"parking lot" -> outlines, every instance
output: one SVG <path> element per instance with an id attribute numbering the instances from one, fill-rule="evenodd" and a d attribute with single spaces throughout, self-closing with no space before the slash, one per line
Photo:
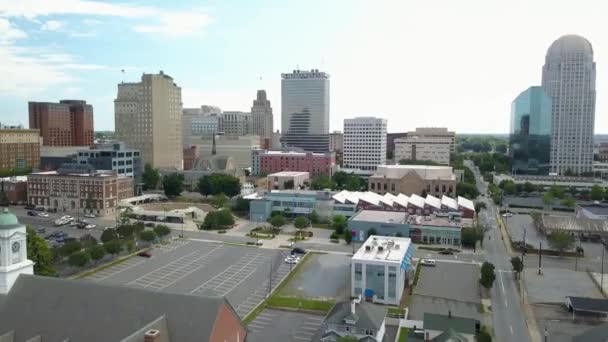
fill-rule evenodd
<path id="1" fill-rule="evenodd" d="M 280 293 L 284 295 L 330 300 L 348 300 L 350 297 L 350 282 L 351 260 L 349 256 L 332 254 L 311 254 L 303 265 L 299 269 L 298 273 L 293 276 Z M 323 287 L 318 285 L 323 283 Z"/>
<path id="2" fill-rule="evenodd" d="M 198 241 L 176 240 L 169 244 L 153 250 L 151 258 L 134 257 L 124 262 L 105 269 L 86 278 L 91 281 L 140 287 L 156 291 L 165 291 L 203 295 L 212 294 L 225 296 L 242 318 L 265 298 L 269 285 L 273 287 L 289 272 L 290 268 L 282 259 L 289 253 L 285 251 L 271 250 Z"/>
<path id="3" fill-rule="evenodd" d="M 257 342 L 275 341 L 288 342 L 317 341 L 321 335 L 321 328 L 323 321 L 323 316 L 307 313 L 265 309 L 248 326 L 249 334 L 247 338 L 248 341 Z"/>

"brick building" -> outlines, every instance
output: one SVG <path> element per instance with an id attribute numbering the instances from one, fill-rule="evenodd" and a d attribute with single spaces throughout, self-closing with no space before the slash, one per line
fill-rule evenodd
<path id="1" fill-rule="evenodd" d="M 27 202 L 27 176 L 17 176 L 15 177 L 10 177 L 0 178 L 0 192 L 4 192 L 7 196 L 9 203 L 14 204 L 22 204 Z"/>
<path id="2" fill-rule="evenodd" d="M 65 164 L 56 171 L 39 172 L 28 175 L 27 196 L 29 204 L 49 208 L 54 208 L 61 212 L 73 212 L 92 213 L 103 216 L 114 214 L 119 201 L 133 196 L 133 178 L 120 176 L 113 171 L 98 171 L 89 165 Z"/>
<path id="3" fill-rule="evenodd" d="M 334 152 L 322 153 L 303 152 L 273 151 L 257 150 L 252 155 L 252 175 L 265 175 L 285 171 L 291 171 L 308 172 L 313 177 L 321 175 L 332 176 L 335 166 L 335 156 Z"/>
<path id="4" fill-rule="evenodd" d="M 191 146 L 183 148 L 183 169 L 186 170 L 190 170 L 193 168 L 195 160 L 198 157 L 199 153 L 198 148 L 195 144 Z"/>
<path id="5" fill-rule="evenodd" d="M 16 169 L 37 168 L 40 160 L 40 146 L 39 131 L 34 129 L 8 128 L 4 128 L 0 125 L 0 170 L 5 169 L 5 170 Z"/>
<path id="6" fill-rule="evenodd" d="M 42 102 L 29 102 L 29 125 L 30 129 L 39 129 L 40 135 L 43 139 L 43 145 L 50 146 L 92 146 L 94 138 L 94 130 L 93 107 L 85 101 L 75 100 L 62 100 L 58 103 Z"/>
<path id="7" fill-rule="evenodd" d="M 402 193 L 408 196 L 414 194 L 421 195 L 424 197 L 428 194 L 435 196 L 440 196 L 444 195 L 452 197 L 456 194 L 457 177 L 450 166 L 403 165 L 402 165 L 380 165 L 376 173 L 369 177 L 368 190 L 383 195 L 388 192 L 394 195 Z"/>

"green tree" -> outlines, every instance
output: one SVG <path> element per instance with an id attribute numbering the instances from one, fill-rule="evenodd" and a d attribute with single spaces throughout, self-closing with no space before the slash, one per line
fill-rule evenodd
<path id="1" fill-rule="evenodd" d="M 88 248 L 92 246 L 97 245 L 97 239 L 90 234 L 85 234 L 78 239 L 80 242 L 82 246 L 82 248 Z"/>
<path id="2" fill-rule="evenodd" d="M 128 253 L 132 253 L 135 248 L 135 242 L 133 240 L 129 240 L 126 242 L 126 246 Z"/>
<path id="3" fill-rule="evenodd" d="M 173 173 L 172 174 L 166 175 L 162 178 L 162 184 L 164 192 L 167 197 L 175 197 L 180 195 L 183 190 L 184 175 Z"/>
<path id="4" fill-rule="evenodd" d="M 542 201 L 545 206 L 545 207 L 549 207 L 552 205 L 554 201 L 554 197 L 551 192 L 545 192 L 542 197 Z"/>
<path id="5" fill-rule="evenodd" d="M 294 226 L 299 229 L 304 229 L 308 227 L 310 223 L 309 222 L 306 218 L 302 216 L 298 216 L 294 221 Z"/>
<path id="6" fill-rule="evenodd" d="M 505 195 L 512 195 L 516 194 L 517 190 L 516 184 L 511 180 L 504 180 L 499 183 L 499 189 L 500 187 L 503 191 Z"/>
<path id="7" fill-rule="evenodd" d="M 171 231 L 169 227 L 165 225 L 158 225 L 154 227 L 154 233 L 162 240 L 168 235 L 169 235 Z"/>
<path id="8" fill-rule="evenodd" d="M 496 144 L 495 151 L 499 153 L 507 153 L 507 144 L 502 143 L 497 145 Z"/>
<path id="9" fill-rule="evenodd" d="M 479 192 L 475 184 L 463 182 L 459 182 L 458 184 L 457 182 L 456 190 L 457 196 L 461 196 L 466 198 L 473 199 L 477 198 L 479 196 Z"/>
<path id="10" fill-rule="evenodd" d="M 562 186 L 554 185 L 550 187 L 549 192 L 554 198 L 563 199 L 565 195 L 565 190 Z"/>
<path id="11" fill-rule="evenodd" d="M 531 192 L 537 191 L 537 189 L 535 185 L 529 182 L 525 182 L 523 185 L 523 191 L 530 193 Z"/>
<path id="12" fill-rule="evenodd" d="M 398 161 L 400 165 L 431 165 L 429 166 L 441 165 L 436 162 L 429 160 L 420 160 L 406 159 L 402 159 Z"/>
<path id="13" fill-rule="evenodd" d="M 565 230 L 554 230 L 548 237 L 548 241 L 550 246 L 554 249 L 558 251 L 561 257 L 563 252 L 572 248 L 574 244 L 575 240 L 573 236 L 569 232 Z"/>
<path id="14" fill-rule="evenodd" d="M 207 214 L 202 225 L 198 228 L 207 230 L 218 229 L 223 229 L 231 227 L 234 223 L 234 218 L 231 213 L 229 209 L 226 208 L 221 210 L 210 212 Z"/>
<path id="15" fill-rule="evenodd" d="M 605 195 L 604 189 L 598 185 L 594 185 L 591 189 L 590 196 L 591 194 L 591 199 L 595 201 L 602 201 Z"/>
<path id="16" fill-rule="evenodd" d="M 96 246 L 92 246 L 88 249 L 88 253 L 93 261 L 97 262 L 99 260 L 103 258 L 103 257 L 106 253 L 104 247 L 100 245 L 94 245 Z"/>
<path id="17" fill-rule="evenodd" d="M 34 261 L 34 274 L 42 276 L 57 276 L 57 273 L 53 265 L 53 260 L 52 255 L 45 240 L 36 233 L 33 228 L 27 225 L 27 259 Z"/>
<path id="18" fill-rule="evenodd" d="M 480 241 L 483 247 L 484 229 L 485 228 L 478 226 L 467 228 L 463 228 L 461 231 L 461 239 L 462 245 L 467 247 L 471 247 L 475 249 L 477 241 Z"/>
<path id="19" fill-rule="evenodd" d="M 229 175 L 218 173 L 213 174 L 204 176 L 199 179 L 198 186 L 199 192 L 204 195 L 213 195 L 223 193 L 230 197 L 236 196 L 240 193 L 241 187 L 240 180 L 237 178 Z"/>
<path id="20" fill-rule="evenodd" d="M 480 211 L 482 209 L 486 209 L 486 203 L 484 202 L 475 202 L 475 210 L 478 215 Z"/>
<path id="21" fill-rule="evenodd" d="M 115 255 L 119 254 L 122 250 L 122 246 L 121 241 L 117 240 L 113 240 L 111 241 L 105 242 L 103 246 L 106 252 L 110 254 Z"/>
<path id="22" fill-rule="evenodd" d="M 335 189 L 336 185 L 335 184 L 329 177 L 325 176 L 318 176 L 314 178 L 313 179 L 311 183 L 311 188 L 315 190 Z"/>
<path id="23" fill-rule="evenodd" d="M 149 163 L 145 163 L 144 170 L 142 174 L 142 180 L 144 184 L 145 189 L 147 190 L 156 189 L 157 186 L 160 180 L 160 174 L 158 170 L 159 169 L 154 169 Z"/>
<path id="24" fill-rule="evenodd" d="M 311 223 L 316 224 L 320 222 L 320 220 L 319 216 L 315 210 L 313 210 L 309 217 L 311 222 Z"/>
<path id="25" fill-rule="evenodd" d="M 352 241 L 352 231 L 349 229 L 345 229 L 343 233 L 345 242 L 348 244 L 350 244 Z"/>
<path id="26" fill-rule="evenodd" d="M 332 227 L 336 232 L 338 234 L 342 234 L 344 230 L 347 226 L 347 220 L 345 216 L 341 215 L 337 215 L 333 217 L 332 222 Z"/>
<path id="27" fill-rule="evenodd" d="M 122 224 L 124 225 L 119 225 L 116 229 L 117 232 L 119 236 L 123 239 L 133 239 L 135 234 L 135 229 L 134 225 L 126 224 Z"/>
<path id="28" fill-rule="evenodd" d="M 560 201 L 560 204 L 565 206 L 569 208 L 574 208 L 576 205 L 576 201 L 574 198 L 570 197 L 566 197 Z"/>
<path id="29" fill-rule="evenodd" d="M 102 233 L 100 239 L 103 243 L 106 243 L 110 241 L 118 239 L 117 230 L 113 228 L 106 228 Z"/>
<path id="30" fill-rule="evenodd" d="M 67 243 L 60 247 L 60 251 L 61 255 L 66 256 L 68 256 L 82 249 L 82 244 L 78 241 L 71 241 Z"/>
<path id="31" fill-rule="evenodd" d="M 236 201 L 235 210 L 242 213 L 247 213 L 249 212 L 250 204 L 250 200 L 248 200 L 242 197 L 238 197 Z"/>
<path id="32" fill-rule="evenodd" d="M 273 227 L 278 228 L 279 228 L 287 223 L 286 219 L 281 215 L 279 214 L 280 215 L 276 215 L 270 218 L 269 222 Z"/>
<path id="33" fill-rule="evenodd" d="M 520 274 L 523 270 L 524 265 L 520 257 L 516 256 L 514 257 L 512 257 L 510 261 L 511 261 L 512 268 L 515 273 L 518 279 Z"/>
<path id="34" fill-rule="evenodd" d="M 378 234 L 375 228 L 371 228 L 367 231 L 367 235 L 368 237 L 374 235 L 378 235 Z"/>
<path id="35" fill-rule="evenodd" d="M 214 195 L 212 199 L 211 200 L 212 205 L 216 208 L 222 208 L 227 206 L 229 201 L 229 199 L 225 194 L 221 193 Z"/>
<path id="36" fill-rule="evenodd" d="M 485 326 L 482 326 L 480 330 L 476 335 L 476 342 L 492 342 L 492 337 Z"/>
<path id="37" fill-rule="evenodd" d="M 495 267 L 493 264 L 486 261 L 482 264 L 481 271 L 481 276 L 479 281 L 481 285 L 487 289 L 489 289 L 492 287 L 496 277 L 495 272 Z"/>
<path id="38" fill-rule="evenodd" d="M 89 262 L 90 258 L 89 254 L 83 251 L 79 251 L 74 253 L 69 256 L 68 262 L 70 266 L 78 267 L 82 267 L 86 265 Z"/>
<path id="39" fill-rule="evenodd" d="M 141 240 L 148 243 L 154 241 L 156 238 L 156 233 L 152 230 L 145 230 L 139 234 Z"/>

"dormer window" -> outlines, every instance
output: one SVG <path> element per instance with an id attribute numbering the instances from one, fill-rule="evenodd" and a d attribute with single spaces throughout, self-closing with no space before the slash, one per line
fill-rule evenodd
<path id="1" fill-rule="evenodd" d="M 346 324 L 348 324 L 352 325 L 356 324 L 356 321 L 348 319 L 346 319 L 344 320 Z"/>
<path id="2" fill-rule="evenodd" d="M 373 330 L 371 329 L 366 329 L 365 334 L 370 336 L 374 335 L 373 332 Z"/>

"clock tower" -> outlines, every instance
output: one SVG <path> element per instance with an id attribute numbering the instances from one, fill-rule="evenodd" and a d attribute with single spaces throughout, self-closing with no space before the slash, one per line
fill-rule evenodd
<path id="1" fill-rule="evenodd" d="M 19 223 L 16 216 L 4 208 L 0 215 L 0 294 L 4 294 L 8 293 L 19 275 L 20 274 L 33 274 L 33 269 L 34 263 L 27 258 L 26 227 Z"/>

